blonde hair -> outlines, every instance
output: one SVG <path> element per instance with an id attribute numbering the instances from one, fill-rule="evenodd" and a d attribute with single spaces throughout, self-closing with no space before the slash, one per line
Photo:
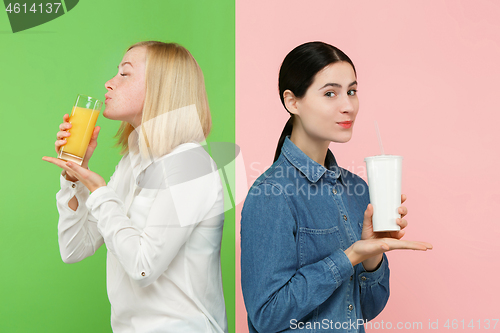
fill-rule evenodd
<path id="1" fill-rule="evenodd" d="M 117 145 L 122 148 L 121 153 L 126 153 L 132 148 L 130 144 L 131 139 L 130 134 L 135 130 L 139 131 L 137 146 L 142 153 L 147 151 L 155 157 L 159 157 L 169 153 L 178 145 L 189 142 L 202 142 L 208 135 L 211 128 L 211 118 L 202 71 L 194 58 L 188 50 L 179 44 L 153 41 L 146 41 L 137 43 L 129 47 L 126 52 L 135 47 L 147 47 L 145 78 L 146 83 L 145 92 L 145 99 L 142 113 L 141 128 L 137 129 L 127 122 L 122 122 L 117 134 L 118 140 Z"/>

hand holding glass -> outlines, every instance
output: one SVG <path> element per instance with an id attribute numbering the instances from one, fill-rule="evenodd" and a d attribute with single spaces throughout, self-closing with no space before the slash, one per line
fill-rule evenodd
<path id="1" fill-rule="evenodd" d="M 67 138 L 67 142 L 59 151 L 58 158 L 63 160 L 75 162 L 81 166 L 88 147 L 97 119 L 103 103 L 97 99 L 84 95 L 78 95 L 70 116 L 69 121 L 71 123 L 72 127 L 68 130 L 71 135 Z"/>

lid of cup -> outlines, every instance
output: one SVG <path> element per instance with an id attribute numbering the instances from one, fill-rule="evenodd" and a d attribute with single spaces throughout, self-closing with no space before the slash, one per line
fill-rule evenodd
<path id="1" fill-rule="evenodd" d="M 375 155 L 377 156 L 373 156 L 365 157 L 364 159 L 365 161 L 374 160 L 392 159 L 403 159 L 403 157 L 398 155 Z"/>

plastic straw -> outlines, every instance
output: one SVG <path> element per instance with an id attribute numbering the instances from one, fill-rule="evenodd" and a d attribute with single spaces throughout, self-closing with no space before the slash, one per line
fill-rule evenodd
<path id="1" fill-rule="evenodd" d="M 378 140 L 382 156 L 383 155 L 385 155 L 383 146 L 380 133 L 379 130 L 379 129 L 376 119 L 375 122 L 375 127 Z"/>

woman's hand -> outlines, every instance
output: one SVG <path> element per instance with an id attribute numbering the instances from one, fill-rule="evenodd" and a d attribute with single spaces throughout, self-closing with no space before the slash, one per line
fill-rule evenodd
<path id="1" fill-rule="evenodd" d="M 45 161 L 52 163 L 60 167 L 65 170 L 67 174 L 74 176 L 77 180 L 81 181 L 89 190 L 91 192 L 93 192 L 102 186 L 106 186 L 106 182 L 101 176 L 96 173 L 84 168 L 73 162 L 67 162 L 63 160 L 56 158 L 44 156 L 42 159 Z"/>
<path id="2" fill-rule="evenodd" d="M 375 239 L 360 240 L 351 245 L 345 252 L 352 264 L 354 266 L 363 261 L 363 264 L 368 271 L 376 269 L 371 266 L 369 270 L 365 265 L 366 261 L 374 257 L 381 257 L 382 253 L 393 250 L 400 249 L 407 249 L 425 251 L 433 248 L 430 243 L 414 241 L 408 241 L 391 238 L 373 238 Z"/>
<path id="3" fill-rule="evenodd" d="M 407 215 L 408 209 L 404 206 L 400 206 L 397 211 L 401 214 L 401 218 L 396 219 L 396 223 L 402 228 L 398 231 L 374 232 L 372 219 L 373 215 L 373 207 L 370 203 L 365 212 L 361 237 L 361 241 L 356 242 L 353 246 L 358 242 L 362 242 L 356 246 L 356 250 L 353 254 L 351 262 L 353 266 L 358 263 L 358 258 L 365 258 L 360 261 L 368 272 L 376 269 L 382 260 L 382 253 L 388 251 L 396 249 L 405 249 L 422 250 L 432 249 L 432 245 L 424 242 L 407 242 L 399 240 L 404 236 L 405 232 L 404 228 L 409 224 L 403 217 Z M 403 193 L 401 196 L 401 203 L 403 204 L 407 198 Z M 384 248 L 384 252 L 379 250 Z M 427 247 L 424 249 L 420 246 Z M 382 242 L 377 241 L 382 239 Z M 371 252 L 371 255 L 367 255 Z"/>
<path id="4" fill-rule="evenodd" d="M 60 130 L 57 134 L 57 139 L 55 143 L 55 150 L 58 155 L 61 148 L 67 143 L 67 138 L 71 135 L 68 131 L 73 126 L 69 121 L 70 116 L 66 113 L 63 117 L 63 123 L 59 127 Z M 82 167 L 88 169 L 88 164 L 91 157 L 94 151 L 97 146 L 97 138 L 100 130 L 100 126 L 96 126 L 91 137 L 86 153 L 83 159 Z M 76 181 L 78 180 L 74 175 L 66 173 L 66 179 L 72 181 Z"/>
<path id="5" fill-rule="evenodd" d="M 373 231 L 373 224 L 372 220 L 373 214 L 373 205 L 369 204 L 364 214 L 363 227 L 361 237 L 362 240 L 380 238 L 393 238 L 400 239 L 404 236 L 405 232 L 404 228 L 407 227 L 408 223 L 403 217 L 409 212 L 405 206 L 400 206 L 397 212 L 401 214 L 401 218 L 396 219 L 396 223 L 402 228 L 398 231 L 376 232 Z M 401 203 L 403 204 L 407 199 L 406 195 L 402 194 L 401 197 Z"/>
<path id="6" fill-rule="evenodd" d="M 75 182 L 79 180 L 92 192 L 98 188 L 106 185 L 104 179 L 99 175 L 89 170 L 88 169 L 88 162 L 97 146 L 97 138 L 100 130 L 100 126 L 96 126 L 91 137 L 90 141 L 81 166 L 78 165 L 72 162 L 68 162 L 55 158 L 44 156 L 43 160 L 54 164 L 64 169 L 65 173 L 64 175 L 67 180 Z M 55 143 L 55 150 L 57 154 L 59 154 L 61 147 L 67 143 L 67 138 L 71 135 L 68 131 L 73 126 L 69 121 L 70 116 L 66 113 L 63 117 L 63 122 L 59 127 L 60 130 L 57 134 L 57 139 Z"/>

